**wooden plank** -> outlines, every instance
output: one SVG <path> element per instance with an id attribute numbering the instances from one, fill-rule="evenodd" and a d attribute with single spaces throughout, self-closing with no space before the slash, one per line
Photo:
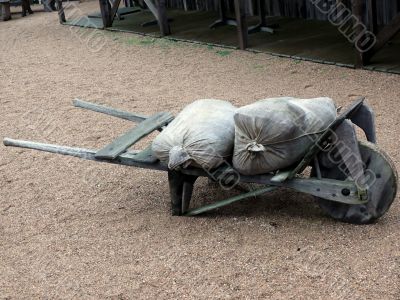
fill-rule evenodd
<path id="1" fill-rule="evenodd" d="M 175 118 L 169 113 L 163 112 L 162 113 L 158 113 L 152 116 L 140 123 L 134 128 L 133 128 L 113 141 L 113 142 L 97 152 L 95 156 L 96 158 L 109 159 L 115 159 L 119 155 L 125 151 L 131 146 L 144 137 L 155 130 L 167 124 Z"/>
<path id="2" fill-rule="evenodd" d="M 324 178 L 320 180 L 311 178 L 298 178 L 288 181 L 281 185 L 283 187 L 293 189 L 299 192 L 305 193 L 311 195 L 328 200 L 336 202 L 355 205 L 367 203 L 365 202 L 367 201 L 359 199 L 358 191 L 356 185 L 351 181 L 343 181 Z M 343 194 L 342 192 L 344 189 L 348 190 L 349 194 Z"/>
<path id="3" fill-rule="evenodd" d="M 267 187 L 246 193 L 241 194 L 224 200 L 220 201 L 191 210 L 184 214 L 186 216 L 193 216 L 201 214 L 221 207 L 229 205 L 247 198 L 254 197 L 270 192 L 271 192 L 277 189 L 277 187 Z"/>
<path id="4" fill-rule="evenodd" d="M 64 146 L 49 144 L 33 142 L 29 141 L 17 140 L 5 138 L 3 142 L 5 146 L 17 147 L 36 150 L 45 152 L 52 153 L 80 158 L 86 160 L 109 163 L 113 164 L 122 165 L 155 170 L 166 171 L 168 170 L 167 166 L 159 162 L 151 163 L 136 160 L 135 157 L 138 153 L 134 151 L 130 151 L 119 155 L 117 159 L 113 160 L 105 160 L 99 159 L 95 157 L 96 150 L 73 147 Z"/>
<path id="5" fill-rule="evenodd" d="M 134 122 L 141 122 L 148 118 L 148 116 L 141 115 L 139 114 L 135 114 L 116 109 L 102 105 L 97 104 L 78 99 L 74 99 L 73 102 L 73 106 L 85 109 L 109 115 Z"/>
<path id="6" fill-rule="evenodd" d="M 247 48 L 248 42 L 248 29 L 245 9 L 244 0 L 234 0 L 235 9 L 235 13 L 237 26 L 237 30 L 239 43 L 239 47 L 243 50 Z"/>

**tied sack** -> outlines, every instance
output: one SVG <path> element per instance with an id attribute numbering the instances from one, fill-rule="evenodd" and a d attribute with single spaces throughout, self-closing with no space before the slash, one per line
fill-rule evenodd
<path id="1" fill-rule="evenodd" d="M 290 166 L 300 160 L 317 138 L 318 134 L 326 130 L 336 117 L 336 107 L 332 99 L 328 98 L 299 99 L 288 97 L 267 99 L 239 108 L 234 116 L 235 124 L 235 142 L 233 160 L 233 167 L 245 175 L 253 175 L 267 173 Z"/>
<path id="2" fill-rule="evenodd" d="M 168 168 L 172 170 L 190 166 L 199 167 L 206 169 L 212 169 L 217 167 L 223 163 L 226 158 L 232 156 L 234 139 L 234 115 L 236 108 L 230 103 L 222 100 L 206 99 L 204 100 L 198 100 L 185 107 L 169 125 L 157 136 L 153 142 L 152 147 L 153 152 L 160 161 L 168 164 Z"/>

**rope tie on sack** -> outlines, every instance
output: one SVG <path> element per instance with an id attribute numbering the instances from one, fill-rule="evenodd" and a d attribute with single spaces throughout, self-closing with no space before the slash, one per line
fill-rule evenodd
<path id="1" fill-rule="evenodd" d="M 187 151 L 182 147 L 180 146 L 173 146 L 169 152 L 169 157 L 168 168 L 172 170 L 173 170 L 177 169 L 181 167 L 184 168 L 188 167 L 191 162 L 191 158 Z"/>
<path id="2" fill-rule="evenodd" d="M 256 153 L 258 152 L 262 152 L 266 151 L 266 148 L 261 144 L 257 143 L 257 141 L 252 141 L 246 145 L 246 149 L 247 151 Z"/>

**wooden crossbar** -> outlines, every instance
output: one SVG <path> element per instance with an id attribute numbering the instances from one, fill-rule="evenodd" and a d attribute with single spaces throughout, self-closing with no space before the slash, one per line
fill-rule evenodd
<path id="1" fill-rule="evenodd" d="M 170 113 L 166 112 L 162 112 L 154 115 L 145 120 L 138 124 L 138 125 L 116 139 L 111 143 L 103 148 L 96 153 L 95 157 L 101 159 L 114 159 L 124 152 L 138 141 L 152 132 L 168 124 L 174 117 Z"/>

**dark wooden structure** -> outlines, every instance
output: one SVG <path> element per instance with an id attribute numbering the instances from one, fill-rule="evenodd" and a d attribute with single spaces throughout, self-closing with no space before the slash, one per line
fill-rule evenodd
<path id="1" fill-rule="evenodd" d="M 170 35 L 171 31 L 166 8 L 177 8 L 187 10 L 217 10 L 219 14 L 218 20 L 211 24 L 210 28 L 226 25 L 233 25 L 237 27 L 238 45 L 240 49 L 247 49 L 249 42 L 249 34 L 260 31 L 274 33 L 272 26 L 267 24 L 267 17 L 279 16 L 328 21 L 340 31 L 354 46 L 355 65 L 359 67 L 367 65 L 374 56 L 378 52 L 400 31 L 400 0 L 395 0 L 201 0 L 135 0 L 134 2 L 143 9 L 147 9 L 154 15 L 154 20 L 146 24 L 158 24 L 161 36 Z M 118 10 L 121 0 L 99 0 L 103 27 L 107 28 L 112 26 Z M 260 22 L 255 26 L 248 26 L 248 16 L 257 15 Z M 59 2 L 60 22 L 65 22 L 61 2 Z"/>
<path id="2" fill-rule="evenodd" d="M 7 21 L 11 19 L 10 1 L 8 0 L 0 0 L 1 11 L 2 19 L 3 21 Z"/>
<path id="3" fill-rule="evenodd" d="M 3 21 L 7 21 L 11 19 L 11 12 L 10 7 L 13 6 L 21 6 L 22 8 L 22 16 L 25 17 L 27 13 L 32 14 L 33 14 L 33 12 L 30 6 L 30 0 L 0 0 L 0 8 L 2 19 Z M 56 11 L 57 9 L 55 5 L 55 0 L 44 0 L 43 3 L 43 7 L 45 12 L 49 12 Z"/>

